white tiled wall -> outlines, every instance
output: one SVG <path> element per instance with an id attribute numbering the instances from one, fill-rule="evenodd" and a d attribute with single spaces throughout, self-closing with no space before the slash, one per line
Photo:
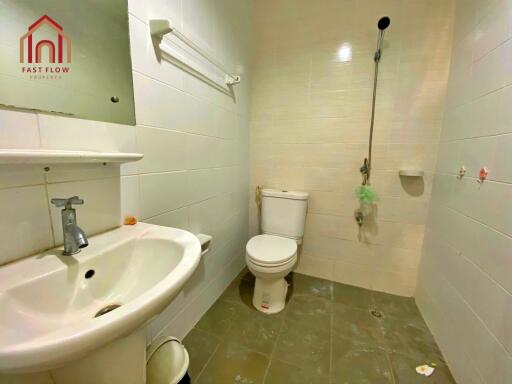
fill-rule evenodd
<path id="1" fill-rule="evenodd" d="M 251 191 L 258 185 L 276 188 L 306 190 L 311 196 L 303 249 L 298 268 L 299 272 L 411 297 L 414 292 L 441 126 L 449 65 L 452 30 L 453 2 L 445 0 L 324 0 L 320 1 L 300 0 L 258 0 L 255 7 L 255 39 L 251 109 Z M 386 15 L 391 18 L 391 26 L 386 31 L 377 98 L 374 140 L 372 183 L 379 197 L 377 214 L 367 222 L 361 235 L 353 216 L 358 204 L 354 191 L 361 182 L 360 167 L 367 152 L 373 79 L 373 59 L 378 31 L 376 24 L 379 18 Z M 426 172 L 423 180 L 399 179 L 398 170 L 403 167 L 421 168 Z M 252 196 L 250 201 L 251 233 L 257 232 L 256 209 Z M 338 52 L 345 47 L 351 47 L 351 60 L 342 63 Z"/>
<path id="2" fill-rule="evenodd" d="M 140 152 L 145 155 L 142 161 L 121 166 L 105 165 L 56 165 L 45 171 L 43 166 L 0 166 L 0 265 L 54 246 L 62 241 L 59 210 L 48 203 L 50 198 L 78 195 L 85 199 L 85 205 L 77 207 L 78 223 L 90 235 L 118 226 L 125 215 L 132 215 L 151 223 L 188 229 L 193 232 L 211 234 L 214 238 L 211 252 L 204 257 L 198 270 L 182 292 L 164 313 L 153 322 L 150 328 L 152 338 L 161 332 L 183 337 L 244 265 L 243 253 L 248 231 L 247 187 L 249 178 L 248 69 L 248 46 L 250 30 L 250 1 L 228 0 L 165 0 L 140 1 L 129 1 L 130 34 L 137 122 L 136 127 L 6 110 L 0 110 L 0 148 L 41 148 L 107 151 Z M 148 18 L 169 18 L 189 36 L 208 50 L 228 67 L 242 75 L 243 82 L 235 87 L 236 101 L 182 71 L 166 61 L 158 62 L 149 33 Z"/>
<path id="3" fill-rule="evenodd" d="M 512 61 L 512 3 L 508 1 L 457 0 L 456 5 L 452 61 L 449 79 L 446 115 L 442 132 L 426 235 L 419 273 L 416 300 L 429 326 L 433 332 L 459 383 L 510 383 L 512 375 L 512 223 Z M 488 180 L 481 184 L 477 182 L 479 168 L 486 166 L 489 171 Z M 467 173 L 461 180 L 456 176 L 461 165 L 467 167 Z"/>

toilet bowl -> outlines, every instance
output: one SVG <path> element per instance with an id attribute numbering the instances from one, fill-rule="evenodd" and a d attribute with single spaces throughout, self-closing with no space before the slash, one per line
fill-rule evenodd
<path id="1" fill-rule="evenodd" d="M 246 263 L 249 270 L 256 277 L 253 299 L 253 304 L 256 309 L 269 314 L 277 313 L 284 309 L 288 289 L 288 285 L 284 277 L 292 270 L 297 261 L 297 242 L 293 239 L 267 234 L 255 236 L 248 241 L 246 248 Z"/>

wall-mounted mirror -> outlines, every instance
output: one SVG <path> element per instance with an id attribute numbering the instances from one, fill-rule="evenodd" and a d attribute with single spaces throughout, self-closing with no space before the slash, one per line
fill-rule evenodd
<path id="1" fill-rule="evenodd" d="M 79 118 L 127 124 L 135 124 L 132 74 L 130 54 L 127 0 L 70 0 L 66 1 L 44 0 L 0 0 L 0 106 L 56 113 Z"/>

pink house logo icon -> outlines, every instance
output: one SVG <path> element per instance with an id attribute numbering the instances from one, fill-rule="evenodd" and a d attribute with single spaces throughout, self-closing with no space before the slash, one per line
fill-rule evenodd
<path id="1" fill-rule="evenodd" d="M 47 15 L 44 15 L 28 27 L 28 32 L 21 36 L 20 41 L 20 63 L 25 63 L 25 53 L 27 53 L 27 63 L 41 63 L 42 57 L 43 49 L 48 49 L 49 63 L 63 63 L 64 59 L 64 55 L 67 63 L 71 63 L 71 40 L 69 36 L 65 34 L 62 27 L 54 20 Z M 56 37 L 55 41 L 44 39 L 35 42 L 32 34 L 44 25 L 49 25 L 56 33 Z M 25 48 L 25 42 L 27 43 Z M 66 48 L 64 51 L 64 45 Z"/>

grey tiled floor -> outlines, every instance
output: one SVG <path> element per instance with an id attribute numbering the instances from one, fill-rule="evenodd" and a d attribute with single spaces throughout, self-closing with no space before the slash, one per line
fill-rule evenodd
<path id="1" fill-rule="evenodd" d="M 455 383 L 432 336 L 421 317 L 413 300 L 345 285 L 294 273 L 287 277 L 290 284 L 287 306 L 283 312 L 275 315 L 266 315 L 254 309 L 251 303 L 254 278 L 245 270 L 227 289 L 184 340 L 191 358 L 189 373 L 193 383 L 201 384 L 212 383 L 267 383 L 305 383 L 380 384 Z M 425 363 L 435 363 L 437 367 L 435 372 L 429 379 L 416 374 L 415 367 Z M 383 316 L 378 318 L 371 314 L 372 309 L 379 311 Z"/>

